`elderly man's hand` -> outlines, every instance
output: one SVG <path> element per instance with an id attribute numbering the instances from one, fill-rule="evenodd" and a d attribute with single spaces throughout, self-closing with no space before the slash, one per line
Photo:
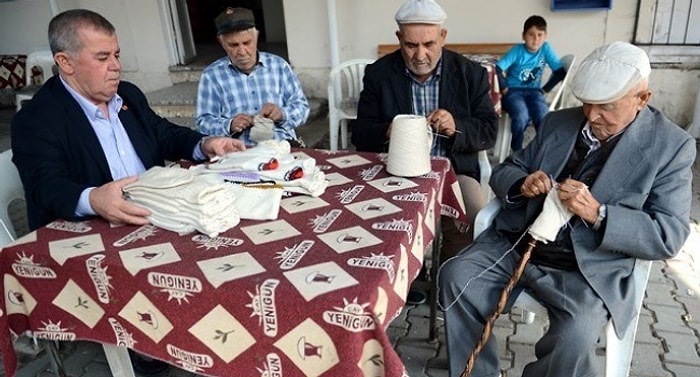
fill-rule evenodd
<path id="1" fill-rule="evenodd" d="M 226 155 L 234 152 L 246 150 L 244 143 L 238 139 L 227 137 L 207 137 L 202 140 L 201 147 L 202 152 L 210 159 Z"/>
<path id="2" fill-rule="evenodd" d="M 427 117 L 427 121 L 433 128 L 437 133 L 447 135 L 445 136 L 452 137 L 456 132 L 456 125 L 452 114 L 448 111 L 444 109 L 436 109 Z"/>
<path id="3" fill-rule="evenodd" d="M 146 216 L 150 215 L 150 211 L 125 200 L 123 196 L 123 187 L 137 180 L 137 177 L 128 177 L 105 184 L 92 190 L 89 196 L 89 201 L 92 208 L 97 214 L 111 223 L 120 224 L 125 224 L 144 225 L 150 223 Z"/>
<path id="4" fill-rule="evenodd" d="M 270 119 L 277 123 L 282 121 L 284 115 L 281 109 L 276 105 L 272 103 L 267 103 L 263 105 L 263 106 L 260 112 L 260 116 L 264 118 Z"/>
<path id="5" fill-rule="evenodd" d="M 549 193 L 553 186 L 553 183 L 551 179 L 545 172 L 539 170 L 527 176 L 521 186 L 520 190 L 523 196 L 530 198 L 540 195 Z"/>
<path id="6" fill-rule="evenodd" d="M 598 216 L 599 208 L 601 204 L 592 194 L 589 190 L 587 185 L 579 181 L 572 179 L 567 179 L 558 185 L 558 192 L 559 198 L 563 205 L 573 213 L 589 223 L 594 223 Z"/>
<path id="7" fill-rule="evenodd" d="M 230 121 L 230 133 L 233 134 L 241 132 L 248 128 L 252 126 L 253 124 L 254 117 L 250 115 L 244 114 L 238 114 Z"/>

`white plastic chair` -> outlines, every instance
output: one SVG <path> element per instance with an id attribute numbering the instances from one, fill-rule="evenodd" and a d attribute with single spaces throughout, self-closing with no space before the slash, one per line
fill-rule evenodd
<path id="1" fill-rule="evenodd" d="M 507 113 L 504 111 L 501 116 L 498 122 L 498 129 L 496 141 L 493 150 L 493 154 L 497 162 L 500 163 L 504 161 L 506 157 L 510 154 L 510 143 L 512 138 L 511 123 L 510 119 Z"/>
<path id="2" fill-rule="evenodd" d="M 510 143 L 512 138 L 511 125 L 511 119 L 504 110 L 499 122 L 499 128 L 493 154 L 499 163 L 503 161 L 510 153 Z M 570 54 L 562 57 L 560 60 L 566 72 L 566 74 L 560 83 L 557 84 L 556 90 L 550 91 L 546 99 L 549 103 L 549 112 L 563 108 L 563 93 L 569 79 L 573 64 L 574 64 L 577 56 Z"/>
<path id="3" fill-rule="evenodd" d="M 636 259 L 633 275 L 636 287 L 639 287 L 634 298 L 637 311 L 630 325 L 621 339 L 617 337 L 611 320 L 605 325 L 605 377 L 628 377 L 631 365 L 637 328 L 642 304 L 651 271 L 652 261 L 648 260 Z M 524 309 L 523 322 L 529 324 L 533 322 L 535 314 L 542 316 L 547 316 L 546 308 L 532 295 L 525 290 L 517 298 L 513 307 Z M 501 209 L 501 203 L 499 199 L 493 199 L 477 214 L 474 224 L 474 234 L 475 238 L 491 225 L 495 217 Z"/>
<path id="4" fill-rule="evenodd" d="M 29 54 L 27 58 L 25 73 L 26 75 L 26 83 L 25 87 L 18 90 L 15 97 L 17 112 L 21 109 L 23 102 L 31 99 L 41 86 L 53 76 L 55 63 L 53 56 L 50 50 L 41 50 Z M 41 84 L 34 84 L 32 81 L 32 68 L 36 66 L 40 68 L 42 72 L 42 79 Z"/>
<path id="5" fill-rule="evenodd" d="M 21 204 L 22 212 L 27 207 L 20 202 L 25 202 L 23 187 L 17 170 L 12 162 L 12 150 L 5 150 L 0 155 L 0 174 L 3 178 L 0 182 L 0 249 L 15 240 L 18 236 L 16 228 L 13 224 L 27 218 L 24 213 L 19 215 L 10 211 L 17 204 Z M 49 341 L 45 342 L 49 350 L 50 361 L 58 377 L 66 375 L 57 357 L 58 353 L 53 343 Z"/>
<path id="6" fill-rule="evenodd" d="M 570 77 L 571 69 L 576 60 L 576 55 L 570 54 L 562 57 L 560 61 L 566 71 L 566 75 L 558 85 L 556 90 L 549 92 L 554 94 L 548 99 L 549 105 L 549 111 L 559 110 L 559 109 L 563 108 L 563 93 L 566 86 Z"/>
<path id="7" fill-rule="evenodd" d="M 0 154 L 0 175 L 2 179 L 0 183 L 0 248 L 15 240 L 18 234 L 13 224 L 18 220 L 17 215 L 10 213 L 10 208 L 14 203 L 25 200 L 24 196 L 23 187 L 17 170 L 15 166 L 12 162 L 12 150 L 6 150 Z M 115 345 L 103 344 L 103 348 L 105 352 L 112 374 L 118 377 L 135 377 L 126 347 L 119 347 Z M 42 342 L 48 347 L 49 358 L 56 377 L 62 377 L 67 376 L 60 359 L 57 347 L 51 340 Z M 26 217 L 26 213 L 21 215 Z"/>
<path id="8" fill-rule="evenodd" d="M 12 150 L 6 150 L 0 154 L 0 176 L 2 176 L 2 180 L 0 180 L 0 222 L 2 222 L 2 227 L 6 231 L 12 240 L 17 239 L 17 233 L 14 224 L 17 221 L 21 221 L 26 218 L 26 214 L 15 214 L 10 211 L 15 207 L 15 203 L 22 204 L 24 197 L 23 187 L 17 170 L 12 162 Z M 24 205 L 22 209 L 26 208 Z"/>
<path id="9" fill-rule="evenodd" d="M 342 149 L 347 149 L 348 145 L 348 121 L 357 118 L 357 107 L 360 93 L 362 89 L 364 72 L 366 65 L 370 64 L 375 60 L 369 59 L 352 59 L 339 64 L 330 71 L 328 87 L 328 100 L 329 116 L 330 138 L 330 150 L 334 151 L 338 149 L 338 131 L 340 128 L 341 133 L 340 137 Z"/>
<path id="10" fill-rule="evenodd" d="M 486 200 L 490 200 L 492 196 L 492 192 L 490 188 L 489 182 L 492 171 L 492 167 L 486 150 L 482 150 L 478 152 L 478 163 L 480 171 L 480 183 L 483 195 Z"/>

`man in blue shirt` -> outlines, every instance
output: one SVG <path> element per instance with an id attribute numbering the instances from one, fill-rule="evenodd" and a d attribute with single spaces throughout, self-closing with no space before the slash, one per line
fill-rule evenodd
<path id="1" fill-rule="evenodd" d="M 258 141 L 268 138 L 278 140 L 296 140 L 295 128 L 305 123 L 309 113 L 309 105 L 298 80 L 288 63 L 281 57 L 256 50 L 259 32 L 256 28 L 253 13 L 249 9 L 228 7 L 215 20 L 218 35 L 217 39 L 228 55 L 216 61 L 205 69 L 199 84 L 196 117 L 197 131 L 211 135 L 230 135 L 241 140 L 247 145 L 253 145 Z"/>

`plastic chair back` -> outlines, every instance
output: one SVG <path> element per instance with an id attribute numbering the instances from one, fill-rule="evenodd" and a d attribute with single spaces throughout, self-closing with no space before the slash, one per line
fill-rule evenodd
<path id="1" fill-rule="evenodd" d="M 26 207 L 23 188 L 18 172 L 15 166 L 12 162 L 12 150 L 6 150 L 0 154 L 0 176 L 3 178 L 0 181 L 0 220 L 12 239 L 17 238 L 17 232 L 14 225 L 13 219 L 16 221 L 26 221 Z"/>
<path id="2" fill-rule="evenodd" d="M 16 108 L 18 112 L 21 108 L 23 102 L 32 98 L 39 88 L 54 75 L 54 69 L 55 63 L 53 55 L 50 50 L 43 50 L 30 53 L 27 58 L 25 73 L 26 77 L 26 86 L 16 92 Z M 42 78 L 40 83 L 33 83 L 32 70 L 33 67 L 39 67 L 42 72 Z"/>
<path id="3" fill-rule="evenodd" d="M 478 152 L 478 162 L 480 173 L 480 184 L 482 192 L 484 197 L 487 201 L 491 199 L 493 193 L 490 188 L 489 183 L 490 177 L 492 173 L 492 167 L 486 150 L 482 150 Z"/>
<path id="4" fill-rule="evenodd" d="M 641 309 L 653 261 L 636 259 L 633 276 L 637 289 L 634 298 L 637 311 L 630 325 L 622 338 L 618 338 L 615 332 L 612 320 L 609 320 L 605 327 L 606 351 L 605 360 L 605 377 L 628 377 L 631 365 L 636 334 Z M 524 290 L 517 298 L 513 306 L 526 310 L 523 314 L 524 323 L 533 323 L 535 314 L 542 316 L 547 316 L 546 308 L 532 295 Z M 501 209 L 501 203 L 499 199 L 493 199 L 477 214 L 474 224 L 474 234 L 475 238 L 490 226 Z"/>
<path id="5" fill-rule="evenodd" d="M 560 110 L 563 106 L 563 93 L 566 86 L 571 75 L 571 71 L 572 67 L 576 60 L 576 56 L 572 54 L 564 56 L 560 59 L 561 63 L 565 69 L 566 73 L 565 77 L 562 79 L 550 100 L 549 111 Z"/>
<path id="6" fill-rule="evenodd" d="M 338 131 L 341 130 L 341 145 L 343 149 L 347 149 L 348 138 L 347 121 L 357 118 L 357 109 L 360 93 L 363 87 L 363 80 L 365 67 L 373 62 L 373 59 L 352 59 L 339 64 L 332 69 L 329 74 L 328 93 L 329 122 L 330 132 L 330 150 L 338 150 Z"/>

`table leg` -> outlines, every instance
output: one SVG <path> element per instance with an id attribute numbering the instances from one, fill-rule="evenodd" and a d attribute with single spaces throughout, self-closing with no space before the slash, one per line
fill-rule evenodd
<path id="1" fill-rule="evenodd" d="M 435 236 L 431 248 L 431 258 L 430 281 L 429 303 L 430 307 L 429 328 L 429 342 L 437 342 L 437 284 L 438 286 L 437 275 L 440 263 L 440 249 L 442 233 L 441 232 L 441 221 L 439 216 L 438 218 L 435 231 Z"/>
<path id="2" fill-rule="evenodd" d="M 110 344 L 103 344 L 103 348 L 111 371 L 114 377 L 135 377 L 127 347 L 121 347 Z"/>
<path id="3" fill-rule="evenodd" d="M 57 377 L 68 377 L 65 371 L 61 360 L 59 351 L 56 342 L 49 340 L 44 341 L 45 348 L 46 347 L 52 369 Z"/>

